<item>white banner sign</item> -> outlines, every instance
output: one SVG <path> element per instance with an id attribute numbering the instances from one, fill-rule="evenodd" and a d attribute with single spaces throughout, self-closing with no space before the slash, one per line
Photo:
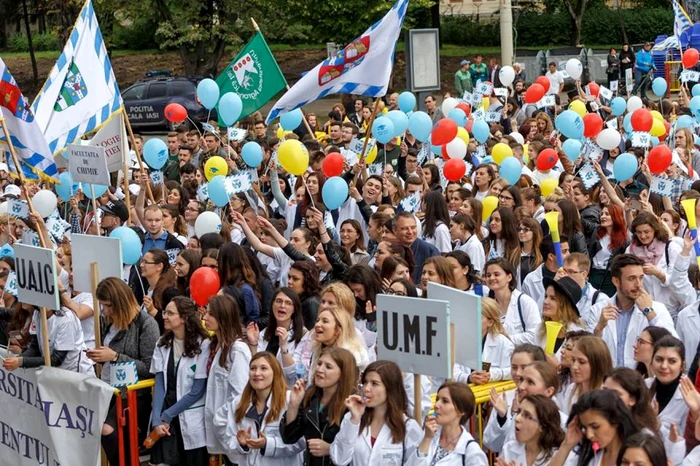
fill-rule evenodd
<path id="1" fill-rule="evenodd" d="M 123 270 L 122 253 L 120 245 L 120 239 L 90 235 L 73 234 L 72 239 L 73 286 L 75 290 L 83 292 L 91 292 L 91 264 L 96 262 L 98 271 L 97 282 L 109 277 L 122 278 Z"/>
<path id="2" fill-rule="evenodd" d="M 22 466 L 100 466 L 100 443 L 102 426 L 106 417 L 113 391 L 111 387 L 97 378 L 61 369 L 46 367 L 39 369 L 18 369 L 12 372 L 4 370 L 0 364 L 0 403 L 4 412 L 0 419 L 0 463 L 5 465 Z"/>
<path id="3" fill-rule="evenodd" d="M 21 302 L 54 310 L 60 309 L 57 281 L 55 254 L 54 249 L 43 248 L 19 244 L 14 244 L 15 264 L 18 286 L 18 298 Z"/>
<path id="4" fill-rule="evenodd" d="M 68 147 L 69 165 L 70 173 L 74 181 L 109 186 L 111 182 L 105 156 L 105 148 L 99 147 L 70 144 Z"/>
<path id="5" fill-rule="evenodd" d="M 120 112 L 107 123 L 103 126 L 93 138 L 89 141 L 89 145 L 103 148 L 109 171 L 114 172 L 121 170 L 123 168 L 124 150 L 124 141 L 126 140 L 125 131 L 123 123 L 122 113 Z"/>

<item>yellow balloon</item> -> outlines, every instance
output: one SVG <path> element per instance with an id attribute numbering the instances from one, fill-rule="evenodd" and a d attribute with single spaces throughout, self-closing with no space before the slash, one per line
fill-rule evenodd
<path id="1" fill-rule="evenodd" d="M 212 156 L 205 164 L 205 175 L 207 180 L 211 181 L 214 177 L 219 176 L 226 176 L 228 172 L 228 165 L 224 158 L 220 156 Z"/>
<path id="2" fill-rule="evenodd" d="M 663 122 L 655 118 L 654 117 L 652 127 L 650 131 L 650 134 L 655 137 L 660 137 L 664 135 L 666 131 L 665 124 L 664 126 Z"/>
<path id="3" fill-rule="evenodd" d="M 468 145 L 470 140 L 468 131 L 463 127 L 458 127 L 457 138 L 461 139 L 464 141 L 465 145 Z"/>
<path id="4" fill-rule="evenodd" d="M 543 181 L 540 185 L 541 190 L 542 194 L 545 198 L 554 192 L 558 185 L 558 180 L 556 179 L 550 178 Z"/>
<path id="5" fill-rule="evenodd" d="M 513 155 L 513 151 L 507 144 L 503 143 L 498 143 L 493 147 L 491 155 L 494 161 L 499 165 L 508 157 Z"/>
<path id="6" fill-rule="evenodd" d="M 309 163 L 309 156 L 308 151 L 304 145 L 298 140 L 290 139 L 291 140 L 286 140 L 279 145 L 278 152 L 278 157 L 280 165 L 289 173 L 298 176 L 302 174 L 307 170 Z"/>
<path id="7" fill-rule="evenodd" d="M 376 159 L 378 152 L 377 145 L 375 144 L 371 149 L 366 152 L 365 157 L 365 162 L 368 164 L 373 164 Z M 361 138 L 360 141 L 364 142 L 366 138 Z"/>
<path id="8" fill-rule="evenodd" d="M 490 98 L 488 97 L 483 97 L 482 101 L 481 106 L 484 110 L 488 109 L 490 105 Z"/>
<path id="9" fill-rule="evenodd" d="M 586 114 L 587 113 L 585 104 L 581 101 L 579 100 L 575 100 L 569 105 L 569 109 L 572 110 L 578 114 L 583 118 Z"/>
<path id="10" fill-rule="evenodd" d="M 529 144 L 524 144 L 523 147 L 523 161 L 525 165 L 529 164 Z"/>
<path id="11" fill-rule="evenodd" d="M 281 141 L 284 137 L 284 132 L 285 132 L 281 125 L 280 125 L 277 130 L 276 133 L 277 138 Z"/>
<path id="12" fill-rule="evenodd" d="M 664 121 L 663 115 L 659 112 L 655 110 L 650 111 L 650 112 L 653 118 L 662 122 Z"/>
<path id="13" fill-rule="evenodd" d="M 494 196 L 486 196 L 482 201 L 483 210 L 482 211 L 482 220 L 486 222 L 493 212 L 498 206 L 498 198 Z"/>

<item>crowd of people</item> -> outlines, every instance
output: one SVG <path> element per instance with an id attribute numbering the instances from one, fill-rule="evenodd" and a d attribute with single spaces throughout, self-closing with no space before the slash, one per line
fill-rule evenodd
<path id="1" fill-rule="evenodd" d="M 109 384 L 112 364 L 133 361 L 140 379 L 155 378 L 154 392 L 138 391 L 140 442 L 147 438 L 152 464 L 205 466 L 219 454 L 226 465 L 487 465 L 490 452 L 499 466 L 700 465 L 700 395 L 696 387 L 700 333 L 700 276 L 688 214 L 679 202 L 700 198 L 700 152 L 694 129 L 675 124 L 684 114 L 693 118 L 685 88 L 677 99 L 642 102 L 670 125 L 664 142 L 674 149 L 667 177 L 688 180 L 690 188 L 664 197 L 653 192 L 646 147 L 634 147 L 621 117 L 613 116 L 609 100 L 587 94 L 578 83 L 568 98 L 607 121 L 614 121 L 623 137 L 621 144 L 590 161 L 601 180 L 591 187 L 578 174 L 587 156 L 568 157 L 552 120 L 565 109 L 556 91 L 556 105 L 540 108 L 522 100 L 528 85 L 520 69 L 509 99 L 490 95 L 490 110 L 501 113 L 484 145 L 470 138 L 467 157 L 474 169 L 456 182 L 443 178 L 444 161 L 410 133 L 380 145 L 372 175 L 365 160 L 343 168 L 350 195 L 337 210 L 324 205 L 324 160 L 331 154 L 350 150 L 354 138 L 369 134 L 372 115 L 397 109 L 398 93 L 374 103 L 348 95 L 330 109 L 327 121 L 312 113 L 294 133 L 267 127 L 258 113 L 239 122 L 246 138 L 228 141 L 225 128 L 211 132 L 182 128 L 167 135 L 169 154 L 163 185 L 154 185 L 136 162 L 97 201 L 97 213 L 81 190 L 57 207 L 64 229 L 47 228 L 47 220 L 34 212 L 26 220 L 0 213 L 0 285 L 4 285 L 0 340 L 13 353 L 2 361 L 7 371 L 44 365 L 39 309 L 17 300 L 12 244 L 42 238 L 57 251 L 61 309 L 47 312 L 51 365 L 65 370 L 98 375 Z M 413 419 L 414 375 L 377 356 L 377 297 L 382 294 L 423 299 L 431 282 L 481 296 L 483 367 L 471 367 L 456 359 L 451 380 L 419 377 L 424 398 L 420 423 Z M 124 268 L 123 276 L 103 279 L 96 288 L 97 310 L 91 293 L 73 288 L 71 233 L 109 234 L 120 227 L 131 227 L 141 239 L 141 260 Z M 247 169 L 240 152 L 252 140 L 265 151 L 253 189 L 232 195 L 223 209 L 202 196 L 206 162 L 213 156 L 225 157 L 231 174 Z M 518 390 L 492 393 L 488 417 L 484 417 L 483 446 L 467 426 L 475 415 L 474 386 L 512 379 Z M 295 178 L 279 167 L 275 155 L 281 138 L 301 140 L 311 155 L 307 172 Z M 220 290 L 202 307 L 194 302 L 189 280 L 199 268 L 210 268 L 219 276 Z M 507 144 L 523 167 L 518 183 L 507 183 L 491 156 L 495 144 Z M 118 421 L 113 402 L 102 431 L 102 445 L 111 464 L 119 464 Z M 468 92 L 477 82 L 499 75 L 477 58 L 475 66 L 465 62 L 456 83 Z M 5 199 L 31 197 L 43 186 L 29 181 L 21 190 L 0 163 L 0 185 Z M 629 180 L 609 179 L 616 159 L 631 153 L 640 167 Z M 196 235 L 197 217 L 215 209 L 221 216 L 221 231 Z M 541 170 L 537 157 L 548 148 L 559 154 L 556 167 Z M 548 321 L 561 324 L 551 354 L 545 352 Z M 438 95 L 424 100 L 433 121 L 442 119 Z M 558 211 L 558 236 L 554 237 L 545 214 Z M 95 311 L 102 317 L 101 341 L 95 341 Z M 417 194 L 422 202 L 412 211 L 402 201 Z M 144 140 L 137 135 L 132 150 L 140 151 Z"/>

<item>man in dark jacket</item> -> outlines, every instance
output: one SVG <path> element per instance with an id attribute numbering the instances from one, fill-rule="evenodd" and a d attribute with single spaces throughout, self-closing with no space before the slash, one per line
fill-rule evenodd
<path id="1" fill-rule="evenodd" d="M 409 212 L 401 212 L 395 217 L 393 232 L 397 239 L 406 247 L 410 248 L 414 257 L 414 269 L 412 275 L 412 281 L 418 285 L 421 281 L 423 266 L 426 260 L 430 257 L 441 255 L 439 250 L 433 245 L 417 237 L 417 221 L 415 215 Z"/>
<path id="2" fill-rule="evenodd" d="M 184 249 L 183 244 L 173 235 L 163 228 L 163 214 L 159 205 L 151 205 L 145 209 L 144 216 L 144 227 L 147 229 L 145 234 L 139 229 L 135 230 L 140 237 L 143 245 L 142 254 L 146 253 L 151 249 L 159 248 L 164 250 L 175 249 L 179 250 Z"/>

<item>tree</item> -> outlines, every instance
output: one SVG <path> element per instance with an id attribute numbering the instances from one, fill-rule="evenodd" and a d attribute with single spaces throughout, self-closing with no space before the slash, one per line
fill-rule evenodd
<path id="1" fill-rule="evenodd" d="M 29 13 L 26 0 L 22 0 L 23 10 L 23 16 L 27 37 L 30 56 L 33 72 L 33 84 L 37 86 L 38 80 L 38 71 L 34 48 L 32 40 L 32 36 L 29 21 Z"/>
<path id="2" fill-rule="evenodd" d="M 571 35 L 571 45 L 576 46 L 580 45 L 581 32 L 582 30 L 584 13 L 589 0 L 563 0 L 564 6 L 570 17 L 572 26 Z"/>

